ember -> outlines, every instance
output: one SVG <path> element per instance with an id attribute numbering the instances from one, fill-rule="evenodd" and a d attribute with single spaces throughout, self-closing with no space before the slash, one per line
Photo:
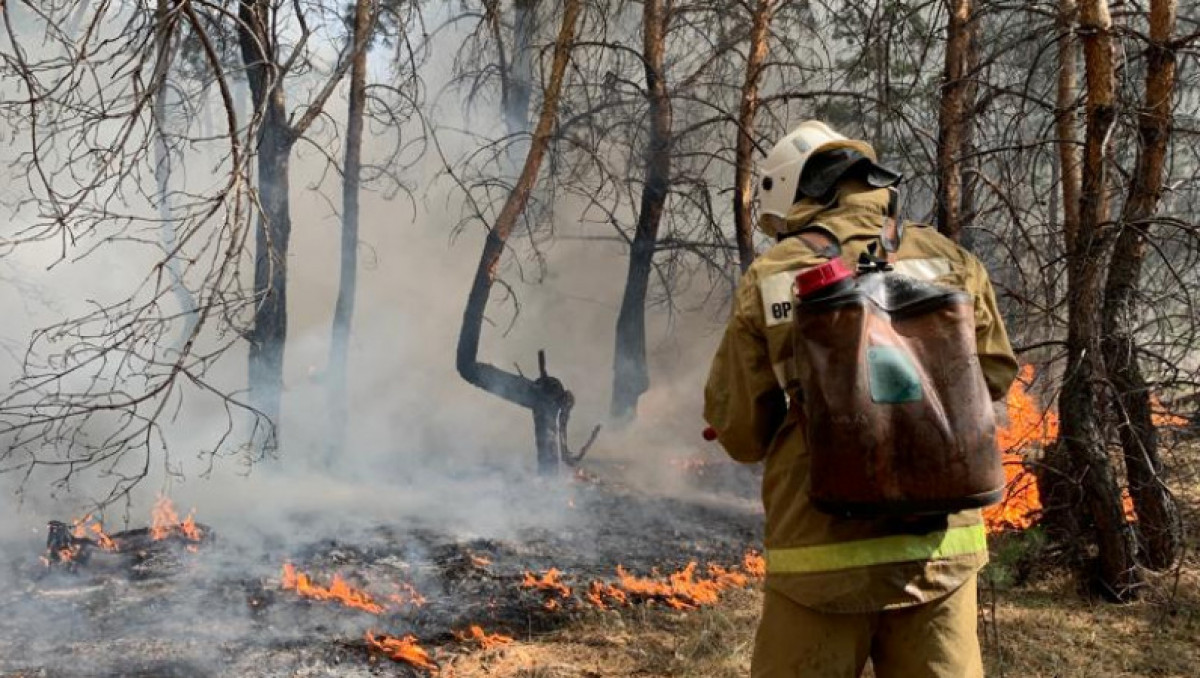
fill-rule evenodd
<path id="1" fill-rule="evenodd" d="M 297 572 L 292 564 L 288 563 L 283 566 L 281 587 L 285 590 L 294 590 L 301 596 L 321 601 L 333 601 L 349 607 L 380 615 L 384 609 L 367 593 L 351 586 L 339 575 L 334 576 L 328 588 L 315 584 L 307 574 Z"/>
<path id="2" fill-rule="evenodd" d="M 512 637 L 500 634 L 487 634 L 479 625 L 471 625 L 467 631 L 461 632 L 455 632 L 454 635 L 460 642 L 475 642 L 483 649 L 488 650 L 510 644 L 515 640 Z"/>
<path id="3" fill-rule="evenodd" d="M 411 605 L 413 607 L 422 607 L 427 603 L 427 599 L 415 589 L 412 585 L 404 582 L 393 585 L 399 591 L 388 596 L 388 600 L 399 606 Z"/>
<path id="4" fill-rule="evenodd" d="M 406 663 L 435 673 L 438 667 L 432 660 L 428 652 L 419 645 L 415 636 L 409 635 L 399 638 L 386 635 L 377 635 L 372 631 L 366 631 L 365 638 L 370 648 L 374 648 L 393 660 Z"/>

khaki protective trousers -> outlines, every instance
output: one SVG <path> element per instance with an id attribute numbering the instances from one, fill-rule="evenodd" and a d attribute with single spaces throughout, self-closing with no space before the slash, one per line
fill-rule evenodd
<path id="1" fill-rule="evenodd" d="M 876 678 L 982 678 L 983 672 L 977 629 L 977 578 L 973 575 L 963 586 L 945 597 L 925 604 L 896 610 L 859 614 L 822 613 L 799 605 L 780 593 L 767 589 L 762 618 L 757 632 L 752 663 L 752 678 L 859 678 L 868 658 L 872 660 Z"/>

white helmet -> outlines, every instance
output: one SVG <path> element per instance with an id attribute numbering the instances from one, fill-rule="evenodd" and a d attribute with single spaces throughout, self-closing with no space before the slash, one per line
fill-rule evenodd
<path id="1" fill-rule="evenodd" d="M 759 165 L 760 175 L 759 201 L 761 214 L 786 218 L 797 196 L 797 187 L 806 162 L 814 153 L 835 148 L 851 148 L 860 152 L 871 160 L 876 160 L 873 148 L 865 142 L 852 140 L 836 132 L 824 123 L 816 120 L 810 120 L 801 123 L 790 133 L 778 142 Z"/>

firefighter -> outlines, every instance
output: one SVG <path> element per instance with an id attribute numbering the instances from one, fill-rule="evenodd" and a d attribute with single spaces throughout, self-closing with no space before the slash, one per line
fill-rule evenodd
<path id="1" fill-rule="evenodd" d="M 778 242 L 751 264 L 735 294 L 732 316 L 713 361 L 705 392 L 705 417 L 721 445 L 737 462 L 765 462 L 762 492 L 766 518 L 765 539 L 767 570 L 764 605 L 752 661 L 752 678 L 851 678 L 860 675 L 869 657 L 879 678 L 962 678 L 983 675 L 977 632 L 977 573 L 987 561 L 986 535 L 978 509 L 929 520 L 840 518 L 817 511 L 808 501 L 808 464 L 793 343 L 794 273 L 826 261 L 794 233 L 817 222 L 835 235 L 848 262 L 879 241 L 901 176 L 879 164 L 871 144 L 841 136 L 819 121 L 807 121 L 775 145 L 762 164 L 759 191 L 760 229 Z M 928 226 L 908 223 L 896 255 L 896 271 L 961 289 L 973 295 L 978 355 L 992 400 L 1001 400 L 1017 373 L 1016 363 L 985 268 L 976 258 Z"/>

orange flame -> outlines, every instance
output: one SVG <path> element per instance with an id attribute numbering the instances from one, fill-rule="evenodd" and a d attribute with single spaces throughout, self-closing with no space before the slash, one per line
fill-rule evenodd
<path id="1" fill-rule="evenodd" d="M 515 640 L 512 637 L 500 634 L 487 634 L 479 625 L 471 625 L 467 631 L 454 633 L 455 637 L 461 642 L 476 642 L 484 650 L 492 649 L 510 644 Z"/>
<path id="2" fill-rule="evenodd" d="M 151 538 L 157 541 L 165 538 L 171 534 L 181 522 L 170 499 L 164 495 L 159 494 L 152 510 Z"/>
<path id="3" fill-rule="evenodd" d="M 159 493 L 152 511 L 152 522 L 150 530 L 151 539 L 156 541 L 164 539 L 174 534 L 178 534 L 188 541 L 198 542 L 202 540 L 203 534 L 194 521 L 195 509 L 191 510 L 185 519 L 181 521 L 172 502 L 169 497 Z"/>
<path id="4" fill-rule="evenodd" d="M 419 668 L 435 672 L 438 667 L 432 660 L 428 652 L 419 645 L 415 636 L 407 635 L 401 638 L 385 635 L 377 635 L 372 631 L 368 630 L 364 636 L 369 646 L 380 651 L 386 656 L 396 661 L 407 663 Z"/>
<path id="5" fill-rule="evenodd" d="M 551 568 L 539 577 L 528 571 L 524 572 L 522 588 L 538 590 L 548 592 L 562 598 L 571 597 L 572 589 L 561 582 L 561 572 L 556 568 Z"/>
<path id="6" fill-rule="evenodd" d="M 723 586 L 714 579 L 697 579 L 695 575 L 697 565 L 693 560 L 682 570 L 669 574 L 666 580 L 649 577 L 639 577 L 631 574 L 620 565 L 616 570 L 620 587 L 632 596 L 644 600 L 655 600 L 677 610 L 689 610 L 717 602 Z"/>
<path id="7" fill-rule="evenodd" d="M 989 532 L 1026 529 L 1035 522 L 1042 507 L 1035 476 L 1026 465 L 1027 454 L 1054 441 L 1059 435 L 1059 417 L 1051 408 L 1043 409 L 1027 390 L 1036 376 L 1032 365 L 1024 365 L 1007 396 L 1008 424 L 997 429 L 997 444 L 1002 452 L 1006 478 L 1005 496 L 1000 504 L 985 509 L 984 518 Z M 1173 414 L 1152 393 L 1151 397 L 1152 419 L 1155 426 L 1187 426 L 1187 419 Z M 1122 499 L 1127 519 L 1136 520 L 1132 499 L 1125 488 Z"/>
<path id="8" fill-rule="evenodd" d="M 83 538 L 88 537 L 89 531 L 93 539 L 102 550 L 113 551 L 118 551 L 118 546 L 104 530 L 102 522 L 93 518 L 90 513 L 82 518 L 73 522 L 72 534 L 77 538 Z"/>
<path id="9" fill-rule="evenodd" d="M 608 609 L 610 605 L 618 605 L 623 606 L 628 604 L 628 597 L 622 589 L 607 583 L 598 581 L 593 581 L 589 586 L 589 590 L 585 597 L 588 602 L 594 606 L 603 609 Z"/>
<path id="10" fill-rule="evenodd" d="M 751 577 L 758 579 L 764 578 L 766 574 L 766 564 L 765 559 L 759 551 L 749 550 L 743 555 L 742 568 L 745 573 Z"/>
<path id="11" fill-rule="evenodd" d="M 283 566 L 281 587 L 285 590 L 295 590 L 299 595 L 321 601 L 333 601 L 348 607 L 362 610 L 374 614 L 381 614 L 384 609 L 366 592 L 352 587 L 339 575 L 334 575 L 329 587 L 323 587 L 314 583 L 307 574 L 297 572 L 293 564 L 287 563 Z"/>
<path id="12" fill-rule="evenodd" d="M 1006 400 L 1008 424 L 997 429 L 996 441 L 1002 453 L 1006 479 L 1005 497 L 997 504 L 984 510 L 984 520 L 990 532 L 1025 529 L 1034 523 L 1041 509 L 1041 503 L 1035 476 L 1026 466 L 1026 453 L 1051 443 L 1059 434 L 1059 418 L 1053 410 L 1043 409 L 1027 389 L 1032 383 L 1035 375 L 1032 365 L 1025 365 L 1009 391 Z"/>

